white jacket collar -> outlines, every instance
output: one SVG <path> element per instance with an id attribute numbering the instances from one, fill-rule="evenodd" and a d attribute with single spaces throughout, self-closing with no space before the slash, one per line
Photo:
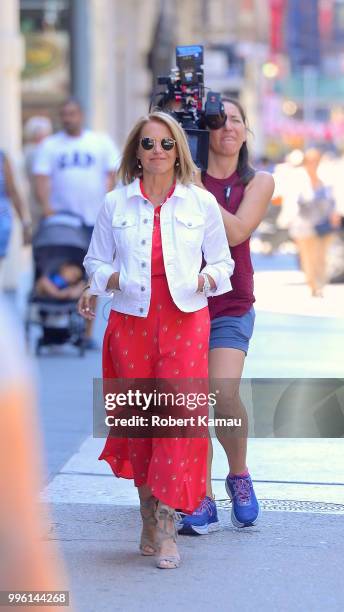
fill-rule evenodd
<path id="1" fill-rule="evenodd" d="M 136 178 L 133 182 L 127 185 L 127 197 L 130 198 L 136 196 L 142 197 L 140 186 L 140 179 Z M 188 192 L 186 186 L 178 182 L 177 183 L 173 195 L 174 196 L 182 198 L 186 198 Z"/>

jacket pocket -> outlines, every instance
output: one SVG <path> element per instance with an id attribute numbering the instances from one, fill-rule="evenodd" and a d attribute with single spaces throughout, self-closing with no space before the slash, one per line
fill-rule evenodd
<path id="1" fill-rule="evenodd" d="M 203 237 L 204 236 L 205 220 L 202 215 L 179 212 L 175 214 L 176 224 L 176 230 L 178 237 L 184 242 L 190 244 L 194 244 L 198 246 L 202 243 Z"/>
<path id="2" fill-rule="evenodd" d="M 131 215 L 125 215 L 121 214 L 123 215 L 118 215 L 113 217 L 112 222 L 112 226 L 116 231 L 120 230 L 124 231 L 129 228 L 134 226 L 137 225 L 137 219 L 135 216 Z"/>
<path id="3" fill-rule="evenodd" d="M 122 214 L 123 215 L 114 216 L 112 220 L 112 230 L 116 247 L 122 261 L 127 257 L 127 255 L 135 244 L 137 240 L 138 224 L 138 220 L 134 215 Z"/>

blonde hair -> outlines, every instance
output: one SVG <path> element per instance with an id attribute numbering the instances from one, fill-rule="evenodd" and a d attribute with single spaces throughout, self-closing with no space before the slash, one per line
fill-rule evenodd
<path id="1" fill-rule="evenodd" d="M 138 167 L 137 158 L 137 152 L 140 142 L 140 136 L 143 126 L 150 121 L 154 121 L 162 123 L 168 127 L 172 134 L 172 136 L 176 142 L 178 164 L 175 168 L 175 178 L 181 183 L 186 185 L 192 182 L 194 173 L 198 171 L 197 167 L 193 161 L 187 139 L 184 131 L 178 122 L 169 114 L 159 111 L 154 111 L 140 118 L 129 133 L 124 148 L 121 163 L 118 172 L 118 178 L 125 184 L 129 184 L 137 177 L 142 176 L 142 169 Z"/>

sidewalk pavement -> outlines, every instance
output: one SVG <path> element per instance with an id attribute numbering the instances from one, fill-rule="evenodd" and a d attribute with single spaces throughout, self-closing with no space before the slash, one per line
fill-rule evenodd
<path id="1" fill-rule="evenodd" d="M 259 311 L 291 315 L 311 317 L 323 317 L 339 319 L 343 320 L 344 288 L 344 284 L 330 284 L 325 287 L 323 293 L 323 297 L 312 297 L 309 288 L 305 285 L 303 273 L 298 270 L 269 270 L 259 272 L 255 274 L 255 295 L 256 299 L 255 308 Z"/>
<path id="2" fill-rule="evenodd" d="M 106 463 L 95 461 L 104 441 L 89 437 L 45 490 L 43 500 L 52 502 L 53 518 L 50 531 L 45 540 L 60 541 L 69 572 L 72 597 L 81 612 L 107 611 L 165 610 L 171 612 L 182 606 L 194 611 L 219 610 L 298 611 L 342 610 L 344 588 L 341 576 L 344 569 L 344 518 L 343 445 L 341 440 L 325 440 L 251 439 L 249 446 L 249 465 L 254 466 L 255 487 L 264 509 L 257 527 L 241 530 L 231 527 L 229 503 L 224 492 L 224 475 L 223 452 L 215 441 L 213 480 L 221 524 L 220 532 L 201 537 L 179 537 L 179 544 L 184 564 L 180 570 L 162 572 L 154 567 L 154 559 L 140 557 L 137 548 L 140 535 L 138 502 L 133 482 L 114 478 Z M 331 462 L 323 461 L 330 456 Z"/>
<path id="3" fill-rule="evenodd" d="M 139 537 L 139 510 L 130 506 L 92 504 L 55 504 L 54 509 L 54 524 L 47 539 L 58 540 L 62 546 L 70 576 L 71 599 L 80 612 L 134 612 L 142 610 L 174 612 L 181 608 L 196 612 L 234 610 L 264 612 L 268 611 L 299 612 L 342 611 L 344 598 L 343 579 L 344 561 L 344 541 L 343 516 L 300 513 L 276 512 L 264 512 L 258 527 L 244 530 L 231 528 L 228 521 L 229 513 L 223 510 L 219 511 L 222 530 L 211 535 L 197 538 L 179 537 L 179 545 L 184 564 L 178 570 L 164 571 L 156 569 L 152 558 L 139 556 L 137 548 Z"/>
<path id="4" fill-rule="evenodd" d="M 53 540 L 60 542 L 69 574 L 72 601 L 79 612 L 106 612 L 147 610 L 171 612 L 182 606 L 200 612 L 207 610 L 308 611 L 342 611 L 344 601 L 344 456 L 342 439 L 250 439 L 248 460 L 263 509 L 261 519 L 257 527 L 241 530 L 231 527 L 229 506 L 223 482 L 227 470 L 223 450 L 215 443 L 213 479 L 222 530 L 209 536 L 178 539 L 184 563 L 179 570 L 161 571 L 155 568 L 153 559 L 138 555 L 139 515 L 135 490 L 131 482 L 115 479 L 106 464 L 96 460 L 104 441 L 89 437 L 48 484 L 41 499 L 51 504 L 51 528 L 45 536 L 46 546 Z M 342 354 L 344 325 L 339 304 L 343 304 L 344 286 L 329 287 L 323 300 L 310 299 L 298 271 L 258 272 L 256 276 L 257 322 L 254 341 L 245 366 L 246 376 L 276 377 L 295 376 L 343 376 Z M 64 378 L 64 396 L 69 398 L 70 410 L 79 402 L 83 370 L 91 377 L 94 370 L 94 357 L 87 356 L 81 369 L 79 360 L 68 360 L 68 373 Z M 53 410 L 60 408 L 56 398 L 49 398 L 49 382 L 53 364 L 47 360 L 42 366 L 45 401 L 51 401 Z"/>

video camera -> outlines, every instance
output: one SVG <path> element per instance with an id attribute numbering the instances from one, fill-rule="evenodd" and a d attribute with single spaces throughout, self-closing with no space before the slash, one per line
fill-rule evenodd
<path id="1" fill-rule="evenodd" d="M 171 114 L 181 125 L 186 132 L 193 160 L 201 170 L 206 170 L 208 165 L 209 133 L 207 129 L 219 129 L 226 123 L 226 116 L 220 93 L 209 91 L 205 105 L 203 110 L 204 86 L 203 47 L 199 45 L 192 46 L 176 46 L 176 61 L 177 67 L 172 69 L 170 75 L 158 77 L 158 84 L 167 86 L 166 91 L 156 94 L 162 96 L 158 102 L 158 107 Z"/>

